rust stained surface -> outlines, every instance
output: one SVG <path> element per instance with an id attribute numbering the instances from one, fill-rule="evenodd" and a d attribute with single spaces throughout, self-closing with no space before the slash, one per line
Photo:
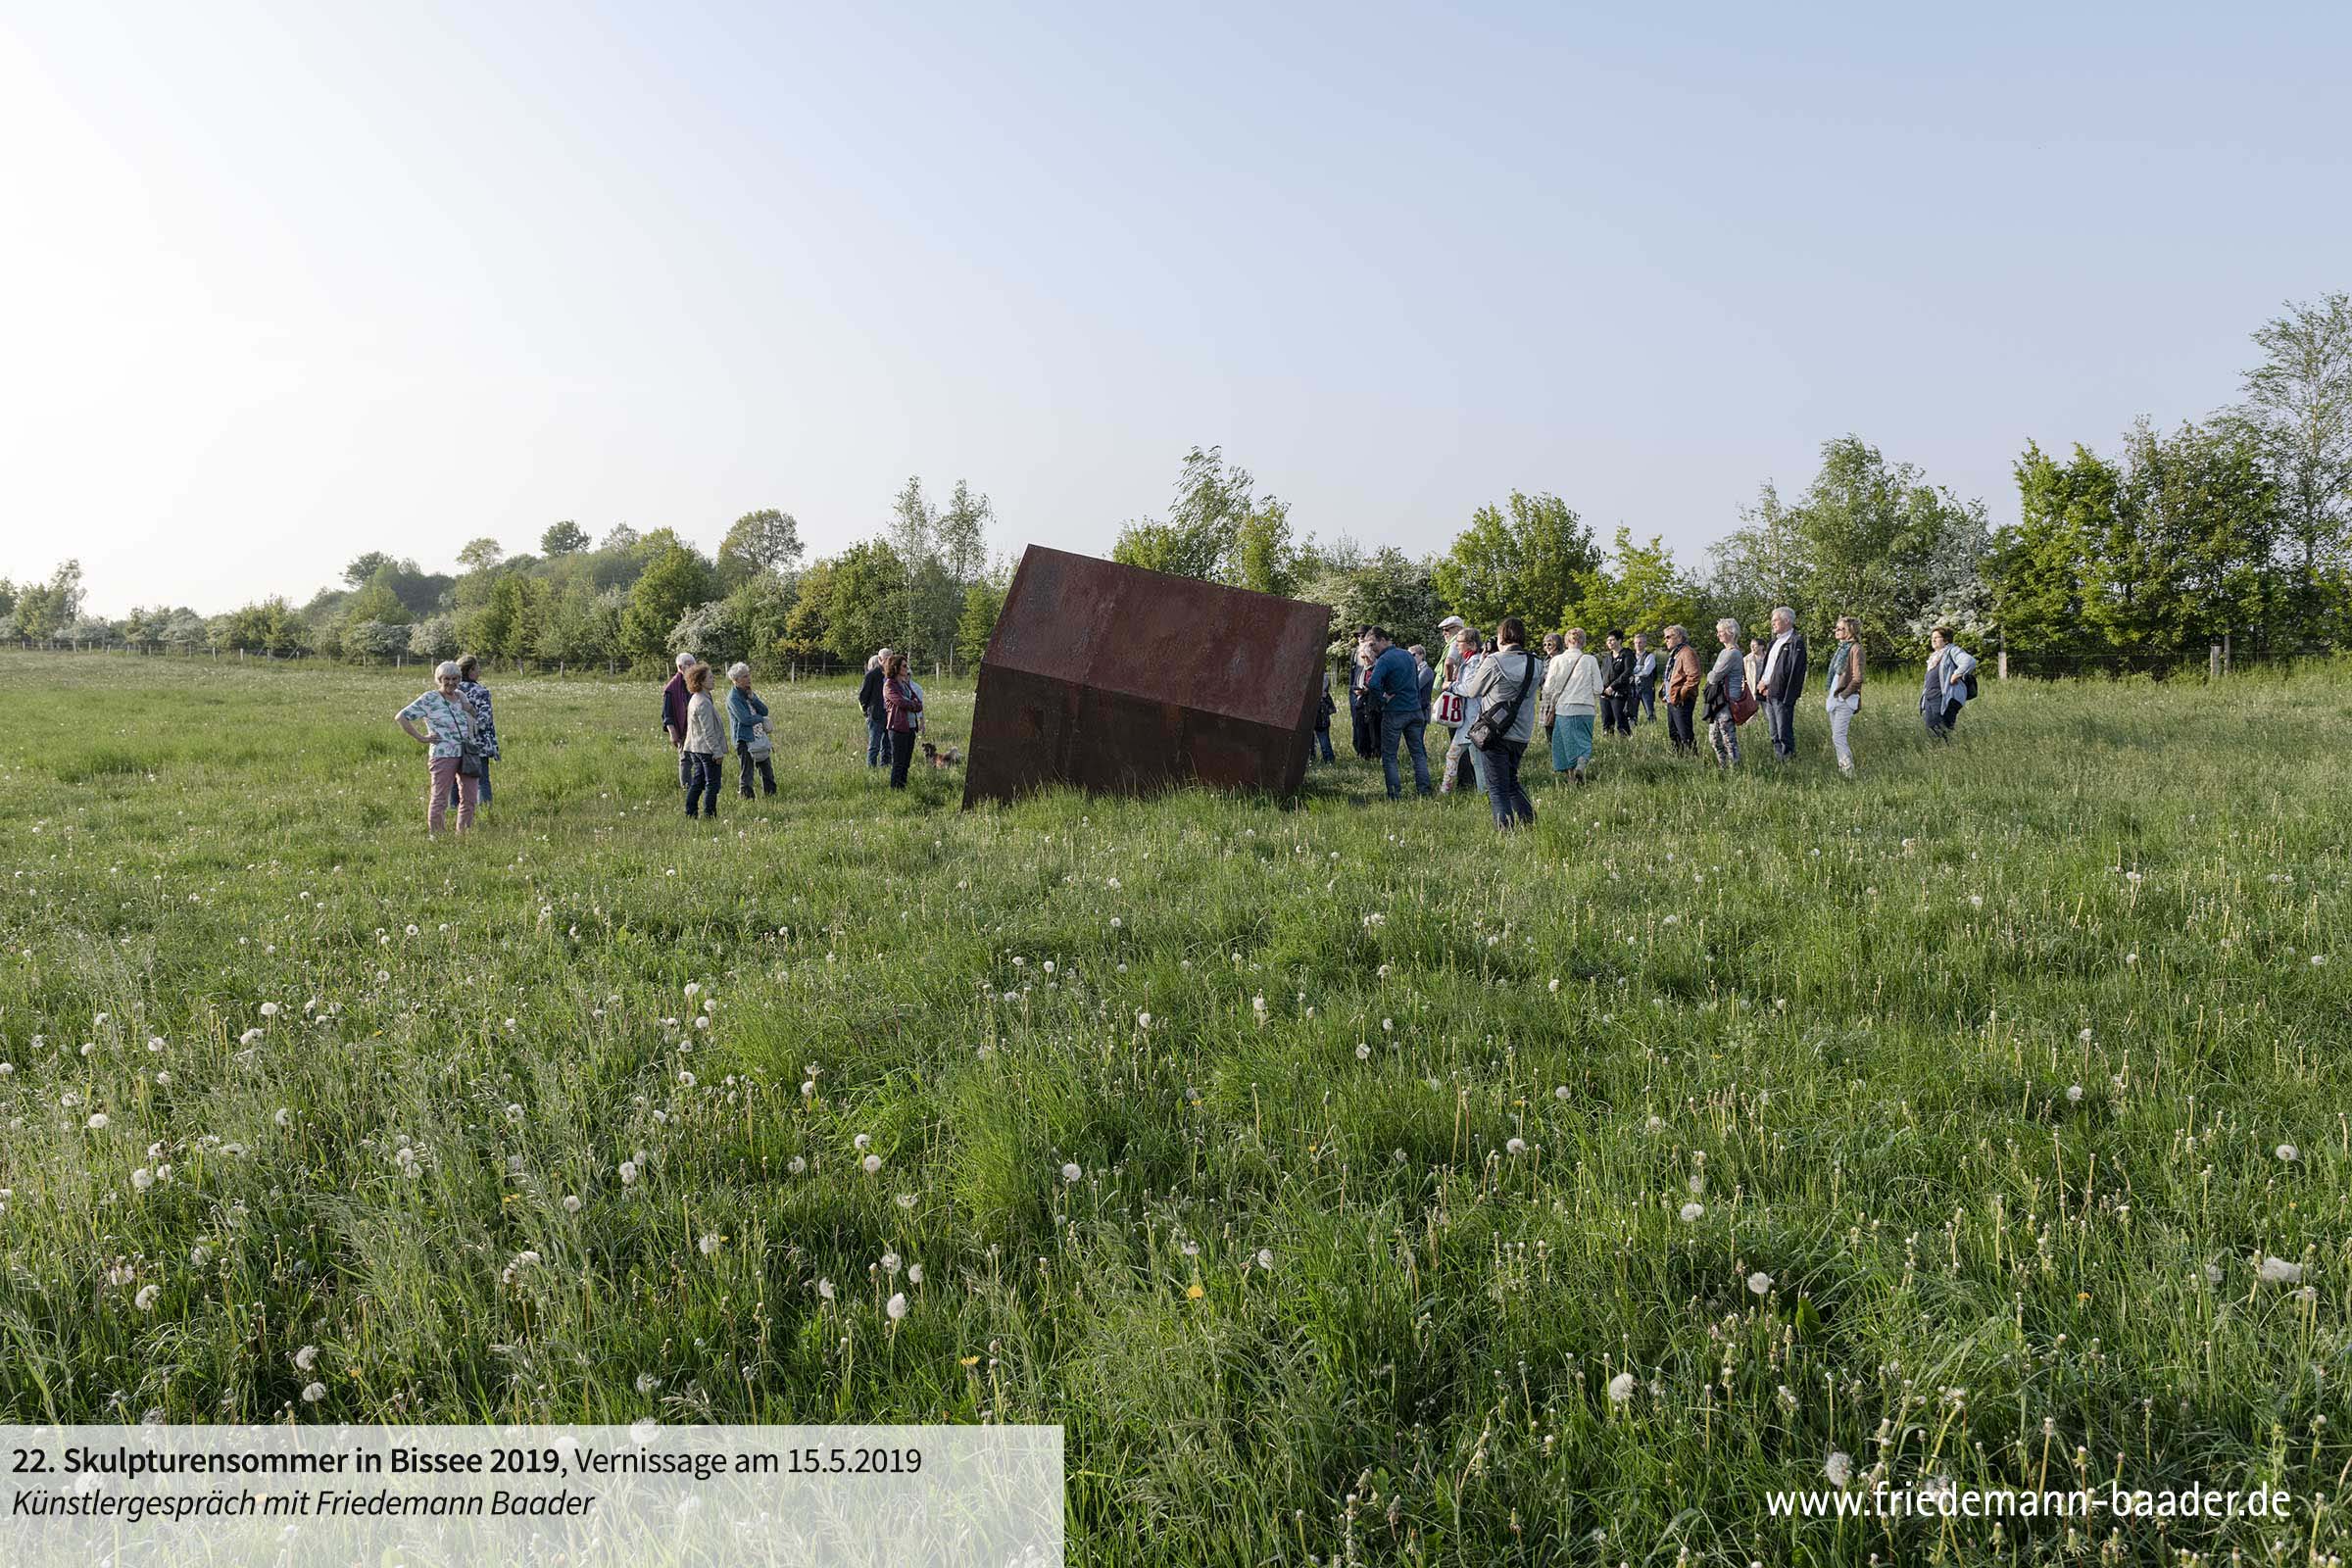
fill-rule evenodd
<path id="1" fill-rule="evenodd" d="M 1099 793 L 1149 794 L 1196 782 L 1237 790 L 1294 794 L 1304 779 L 1331 614 L 1329 608 L 1166 574 L 1033 545 L 1024 552 L 979 671 L 963 804 L 1017 798 L 1042 787 L 1063 783 Z"/>

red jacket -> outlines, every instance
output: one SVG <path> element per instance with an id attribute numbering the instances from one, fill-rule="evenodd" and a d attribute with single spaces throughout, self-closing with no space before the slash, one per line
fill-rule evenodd
<path id="1" fill-rule="evenodd" d="M 922 710 L 922 700 L 913 690 L 910 682 L 903 677 L 884 681 L 882 691 L 889 731 L 909 732 L 914 728 L 912 716 Z"/>

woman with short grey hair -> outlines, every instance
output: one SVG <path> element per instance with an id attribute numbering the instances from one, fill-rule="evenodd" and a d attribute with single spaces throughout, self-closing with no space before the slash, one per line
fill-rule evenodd
<path id="1" fill-rule="evenodd" d="M 460 664 L 445 661 L 434 669 L 435 689 L 421 695 L 399 711 L 395 721 L 413 739 L 428 747 L 427 835 L 437 837 L 444 824 L 453 789 L 458 799 L 457 831 L 462 835 L 472 826 L 476 808 L 478 772 L 466 771 L 468 764 L 478 770 L 478 757 L 468 757 L 478 746 L 471 710 L 460 690 Z"/>
<path id="2" fill-rule="evenodd" d="M 749 663 L 737 662 L 727 671 L 731 684 L 727 704 L 739 765 L 739 794 L 746 801 L 754 798 L 753 776 L 756 769 L 768 797 L 776 794 L 771 757 L 772 748 L 767 706 L 753 690 Z"/>
<path id="3" fill-rule="evenodd" d="M 1708 674 L 1703 688 L 1704 715 L 1709 727 L 1711 742 L 1720 766 L 1728 769 L 1740 763 L 1736 704 L 1746 689 L 1745 667 L 1740 649 L 1740 627 L 1738 620 L 1727 616 L 1717 622 L 1716 629 L 1721 651 Z"/>

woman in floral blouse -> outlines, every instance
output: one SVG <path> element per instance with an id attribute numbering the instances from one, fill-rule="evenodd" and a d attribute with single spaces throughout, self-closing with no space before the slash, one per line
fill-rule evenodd
<path id="1" fill-rule="evenodd" d="M 402 730 L 428 748 L 429 780 L 427 794 L 428 835 L 437 836 L 445 821 L 445 813 L 454 789 L 459 805 L 457 831 L 462 834 L 471 827 L 476 809 L 476 778 L 460 772 L 460 763 L 468 744 L 475 741 L 475 722 L 470 709 L 460 691 L 460 666 L 454 662 L 444 662 L 435 668 L 435 689 L 419 696 L 395 716 Z"/>
<path id="2" fill-rule="evenodd" d="M 467 653 L 458 662 L 460 677 L 459 693 L 468 707 L 474 722 L 474 734 L 480 749 L 477 798 L 479 807 L 486 808 L 493 798 L 490 763 L 502 757 L 493 711 L 490 689 L 478 681 L 478 657 Z M 454 787 L 448 803 L 455 808 L 461 804 Z"/>

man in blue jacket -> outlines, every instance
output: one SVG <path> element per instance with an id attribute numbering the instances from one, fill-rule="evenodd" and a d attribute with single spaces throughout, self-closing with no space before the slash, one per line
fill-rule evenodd
<path id="1" fill-rule="evenodd" d="M 1417 794 L 1427 796 L 1434 792 L 1423 738 L 1428 713 L 1422 705 L 1420 672 L 1408 651 L 1393 644 L 1384 628 L 1374 626 L 1365 631 L 1363 645 L 1374 657 L 1366 677 L 1364 701 L 1373 708 L 1378 724 L 1378 742 L 1389 799 L 1400 799 L 1401 783 L 1397 750 L 1400 739 L 1412 757 Z"/>

